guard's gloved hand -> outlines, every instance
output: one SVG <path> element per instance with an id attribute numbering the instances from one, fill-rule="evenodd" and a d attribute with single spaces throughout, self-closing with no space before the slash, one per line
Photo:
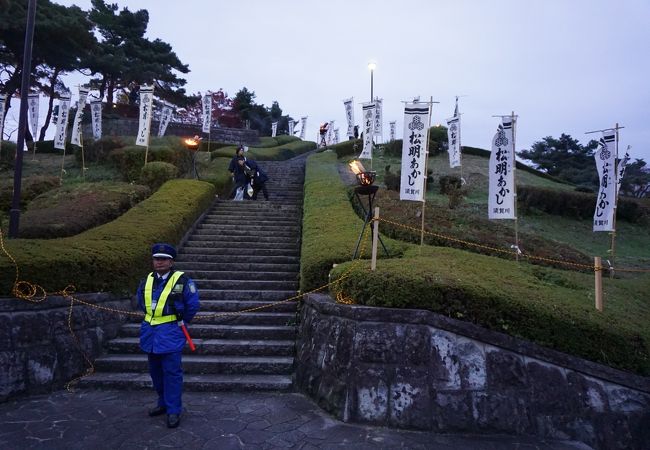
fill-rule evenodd
<path id="1" fill-rule="evenodd" d="M 175 300 L 174 303 L 174 313 L 176 316 L 178 320 L 183 320 L 184 312 L 184 305 L 182 301 L 183 300 Z"/>

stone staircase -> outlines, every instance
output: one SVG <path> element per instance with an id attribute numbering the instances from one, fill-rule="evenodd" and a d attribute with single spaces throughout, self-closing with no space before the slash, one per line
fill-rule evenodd
<path id="1" fill-rule="evenodd" d="M 271 178 L 267 183 L 270 200 L 265 202 L 261 192 L 257 201 L 243 201 L 217 200 L 179 249 L 175 266 L 194 279 L 200 292 L 201 308 L 189 328 L 197 349 L 191 353 L 187 347 L 183 355 L 184 389 L 198 391 L 239 390 L 262 390 L 289 391 L 293 384 L 297 300 L 267 307 L 295 295 L 299 286 L 299 266 L 305 156 L 282 162 L 259 162 Z M 106 354 L 95 361 L 96 373 L 81 380 L 85 387 L 130 389 L 150 387 L 146 355 L 139 350 L 139 320 L 122 326 L 117 338 L 109 341 Z M 213 316 L 219 313 L 240 311 L 259 307 L 263 309 L 230 316 Z"/>

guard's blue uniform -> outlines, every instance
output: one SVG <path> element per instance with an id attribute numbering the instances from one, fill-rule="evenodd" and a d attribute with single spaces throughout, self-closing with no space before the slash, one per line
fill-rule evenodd
<path id="1" fill-rule="evenodd" d="M 166 408 L 167 414 L 181 414 L 182 406 L 181 400 L 183 376 L 181 360 L 181 353 L 186 341 L 185 337 L 176 320 L 152 326 L 146 319 L 141 324 L 140 339 L 140 348 L 148 354 L 150 373 L 154 387 L 158 394 L 158 406 Z M 181 317 L 185 323 L 189 323 L 199 310 L 199 294 L 194 282 L 190 278 L 183 274 L 171 289 L 162 313 L 163 316 L 174 315 Z M 153 276 L 151 297 L 152 305 L 157 304 L 163 291 L 175 272 L 173 269 L 162 280 L 157 273 L 152 272 L 141 282 L 137 292 L 137 299 L 139 308 L 146 313 L 145 292 L 148 279 Z"/>

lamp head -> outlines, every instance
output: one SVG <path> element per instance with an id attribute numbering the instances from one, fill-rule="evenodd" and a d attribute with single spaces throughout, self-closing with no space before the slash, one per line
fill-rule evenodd
<path id="1" fill-rule="evenodd" d="M 377 64 L 373 61 L 372 61 L 368 63 L 368 68 L 370 71 L 374 71 L 376 68 Z"/>

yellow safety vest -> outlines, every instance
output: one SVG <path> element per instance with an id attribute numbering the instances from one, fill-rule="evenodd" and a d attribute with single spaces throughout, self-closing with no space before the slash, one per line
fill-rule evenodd
<path id="1" fill-rule="evenodd" d="M 171 275 L 164 288 L 157 303 L 155 311 L 152 312 L 152 298 L 154 274 L 152 271 L 147 278 L 144 291 L 144 298 L 146 314 L 144 320 L 151 325 L 158 325 L 178 320 L 175 315 L 164 315 L 162 314 L 169 295 L 179 279 L 185 272 L 175 272 Z"/>

